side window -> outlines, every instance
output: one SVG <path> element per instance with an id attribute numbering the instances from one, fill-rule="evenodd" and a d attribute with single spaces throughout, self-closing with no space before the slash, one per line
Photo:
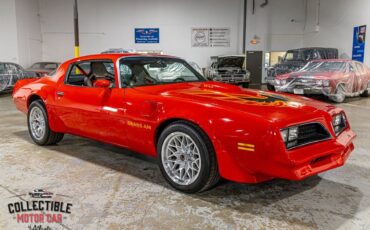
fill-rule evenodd
<path id="1" fill-rule="evenodd" d="M 121 81 L 124 85 L 128 85 L 130 81 L 132 78 L 132 71 L 130 67 L 128 65 L 124 64 L 121 63 L 120 66 L 120 75 Z"/>
<path id="2" fill-rule="evenodd" d="M 89 60 L 91 61 L 86 61 L 74 63 L 70 66 L 68 75 L 65 83 L 70 85 L 90 87 L 94 87 L 96 80 L 107 80 L 111 83 L 110 87 L 115 87 L 115 83 L 114 66 L 113 62 L 109 60 Z"/>
<path id="3" fill-rule="evenodd" d="M 349 71 L 354 73 L 358 71 L 357 70 L 354 65 L 355 64 L 349 64 Z"/>
<path id="4" fill-rule="evenodd" d="M 364 74 L 365 72 L 363 68 L 362 64 L 358 63 L 356 63 L 356 66 L 359 74 Z"/>
<path id="5" fill-rule="evenodd" d="M 90 72 L 90 67 L 91 63 L 89 62 L 80 62 L 82 63 L 77 63 L 71 64 L 71 65 L 68 76 L 66 82 L 66 84 L 78 86 L 86 86 L 85 83 L 85 77 L 87 78 Z"/>
<path id="6" fill-rule="evenodd" d="M 0 64 L 0 74 L 5 74 L 6 73 L 5 64 L 1 63 Z"/>

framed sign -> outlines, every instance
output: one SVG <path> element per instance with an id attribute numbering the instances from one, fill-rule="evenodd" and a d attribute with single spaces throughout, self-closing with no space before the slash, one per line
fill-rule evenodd
<path id="1" fill-rule="evenodd" d="M 159 28 L 135 28 L 135 43 L 159 43 L 160 39 L 159 38 Z"/>
<path id="2" fill-rule="evenodd" d="M 194 47 L 230 47 L 230 28 L 192 28 L 191 35 L 191 46 Z"/>

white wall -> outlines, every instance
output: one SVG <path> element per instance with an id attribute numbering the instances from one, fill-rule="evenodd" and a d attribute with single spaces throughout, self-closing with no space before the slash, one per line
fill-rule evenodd
<path id="1" fill-rule="evenodd" d="M 162 50 L 167 54 L 175 55 L 198 62 L 201 66 L 205 66 L 212 55 L 239 53 L 239 36 L 241 36 L 241 0 L 193 0 L 189 1 L 179 0 L 139 0 L 133 1 L 127 0 L 123 1 L 111 0 L 102 1 L 96 0 L 79 0 L 80 44 L 82 55 L 98 53 L 109 48 L 133 48 L 139 50 Z M 73 57 L 73 1 L 47 0 L 39 0 L 43 41 L 43 56 L 45 60 L 53 59 L 64 60 Z M 231 27 L 231 46 L 224 48 L 191 48 L 191 27 Z M 134 44 L 134 27 L 160 27 L 160 44 Z"/>
<path id="2" fill-rule="evenodd" d="M 18 53 L 17 34 L 16 23 L 15 8 L 15 4 L 14 0 L 0 0 L 0 28 L 1 32 L 0 41 L 0 61 L 11 62 L 18 62 Z"/>
<path id="3" fill-rule="evenodd" d="M 38 0 L 15 0 L 16 12 L 16 20 L 18 43 L 18 62 L 25 67 L 29 67 L 33 63 L 38 61 L 42 61 L 42 43 L 41 28 L 40 24 L 38 11 L 39 9 L 38 4 Z"/>
<path id="4" fill-rule="evenodd" d="M 278 51 L 284 51 L 288 49 L 302 47 L 304 22 L 305 16 L 305 6 L 303 0 L 275 0 L 269 1 L 269 4 L 263 8 L 260 8 L 260 4 L 265 1 L 256 1 L 255 13 L 252 15 L 252 1 L 248 0 L 247 28 L 247 50 Z M 253 45 L 248 42 L 256 35 L 261 38 L 260 43 L 256 45 Z M 299 21 L 299 23 L 291 22 L 292 19 Z"/>
<path id="5" fill-rule="evenodd" d="M 134 1 L 128 0 L 108 0 L 104 1 L 94 0 L 79 0 L 80 37 L 81 55 L 97 53 L 109 48 L 133 48 L 139 50 L 162 50 L 167 54 L 176 55 L 197 62 L 202 68 L 209 64 L 210 56 L 225 54 L 242 53 L 242 26 L 243 0 L 138 0 Z M 301 47 L 304 23 L 290 23 L 291 18 L 303 20 L 304 10 L 303 0 L 271 0 L 269 5 L 264 8 L 258 7 L 264 0 L 256 0 L 256 12 L 252 16 L 252 1 L 249 0 L 247 24 L 247 49 L 267 51 L 274 50 L 284 50 L 294 47 Z M 73 1 L 47 0 L 39 0 L 41 19 L 41 26 L 43 41 L 43 56 L 45 60 L 53 59 L 61 61 L 73 57 Z M 231 27 L 231 46 L 226 48 L 191 48 L 191 27 Z M 134 44 L 134 31 L 134 27 L 160 27 L 160 44 Z M 261 43 L 255 46 L 248 44 L 255 34 L 261 38 Z"/>
<path id="6" fill-rule="evenodd" d="M 308 0 L 308 15 L 312 15 L 308 18 L 303 42 L 304 46 L 321 46 L 338 48 L 340 56 L 351 58 L 352 54 L 353 31 L 353 27 L 367 24 L 369 31 L 370 29 L 370 13 L 369 15 L 370 4 L 370 0 L 321 0 L 320 5 L 319 20 L 319 31 L 315 32 L 317 6 L 317 0 Z M 365 64 L 370 65 L 370 35 L 368 31 L 367 36 L 368 43 L 365 49 Z"/>

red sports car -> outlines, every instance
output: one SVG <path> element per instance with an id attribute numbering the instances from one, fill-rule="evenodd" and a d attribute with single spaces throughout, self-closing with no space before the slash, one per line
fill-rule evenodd
<path id="1" fill-rule="evenodd" d="M 339 103 L 344 101 L 345 97 L 362 96 L 366 97 L 369 96 L 370 86 L 370 71 L 366 66 L 359 62 L 350 60 L 343 60 L 333 59 L 331 60 L 319 60 L 310 62 L 300 70 L 296 72 L 281 75 L 276 77 L 275 82 L 275 89 L 279 92 L 287 92 L 297 94 L 321 94 L 329 97 L 331 100 Z"/>
<path id="2" fill-rule="evenodd" d="M 127 54 L 102 54 L 77 58 L 63 63 L 53 75 L 34 80 L 23 80 L 18 82 L 14 89 L 13 96 L 16 107 L 28 115 L 28 124 L 30 136 L 37 145 L 53 145 L 62 140 L 64 133 L 82 136 L 123 147 L 158 158 L 159 166 L 166 180 L 176 189 L 190 193 L 206 190 L 216 183 L 220 177 L 241 183 L 255 183 L 277 178 L 299 180 L 342 165 L 354 148 L 353 141 L 355 134 L 351 129 L 344 111 L 332 105 L 301 97 L 255 90 L 243 89 L 237 86 L 208 81 L 182 59 L 171 56 Z"/>

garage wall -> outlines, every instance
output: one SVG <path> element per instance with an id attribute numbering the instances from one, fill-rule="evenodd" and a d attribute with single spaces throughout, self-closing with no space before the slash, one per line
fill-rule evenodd
<path id="1" fill-rule="evenodd" d="M 15 8 L 15 4 L 14 0 L 0 0 L 0 28 L 1 32 L 0 53 L 0 61 L 11 62 L 18 62 L 18 55 L 17 32 L 16 23 Z"/>
<path id="2" fill-rule="evenodd" d="M 345 58 L 351 58 L 352 54 L 353 31 L 353 27 L 367 24 L 369 31 L 370 27 L 370 16 L 369 12 L 370 6 L 370 1 L 366 0 L 320 0 L 319 23 L 319 31 L 315 31 L 315 27 L 317 18 L 317 8 L 318 0 L 308 0 L 308 14 L 310 17 L 308 18 L 303 42 L 305 46 L 322 46 L 338 48 L 341 56 Z M 365 64 L 370 65 L 370 42 L 369 37 L 367 37 L 368 43 L 365 49 Z M 367 35 L 370 36 L 368 31 Z"/>
<path id="3" fill-rule="evenodd" d="M 162 50 L 166 53 L 176 55 L 196 62 L 203 67 L 209 65 L 209 57 L 214 55 L 242 53 L 242 26 L 243 0 L 192 0 L 188 1 L 178 0 L 138 0 L 134 1 L 126 0 L 108 0 L 104 1 L 94 0 L 79 0 L 81 54 L 83 55 L 100 52 L 105 49 L 122 47 L 140 50 Z M 247 32 L 248 50 L 277 51 L 302 46 L 303 32 L 304 23 L 290 23 L 291 18 L 304 20 L 304 0 L 271 0 L 269 5 L 264 8 L 258 7 L 265 0 L 256 0 L 256 11 L 252 16 L 252 1 L 248 0 Z M 41 26 L 43 41 L 43 59 L 61 61 L 73 57 L 73 1 L 39 0 L 41 19 Z M 191 48 L 191 27 L 231 27 L 231 46 L 226 48 Z M 134 27 L 160 27 L 160 44 L 134 44 Z M 248 44 L 255 34 L 261 38 L 261 43 L 255 46 Z"/>
<path id="4" fill-rule="evenodd" d="M 303 43 L 303 34 L 305 15 L 305 7 L 304 0 L 277 0 L 269 1 L 269 4 L 262 9 L 259 5 L 265 1 L 256 1 L 255 14 L 252 13 L 252 1 L 250 0 L 248 2 L 247 27 L 247 50 L 278 51 L 284 51 L 288 49 L 302 47 Z M 249 44 L 249 42 L 255 35 L 260 38 L 260 43 L 256 45 Z M 292 19 L 296 20 L 298 22 L 291 22 Z"/>
<path id="5" fill-rule="evenodd" d="M 133 48 L 139 50 L 162 50 L 166 53 L 183 57 L 189 60 L 198 62 L 201 66 L 205 66 L 210 56 L 222 54 L 234 54 L 241 50 L 239 43 L 241 15 L 241 0 L 193 0 L 189 1 L 177 0 L 139 0 L 133 1 L 127 0 L 123 1 L 111 0 L 102 1 L 96 0 L 79 0 L 80 35 L 81 55 L 98 53 L 109 48 Z M 43 56 L 45 60 L 64 60 L 73 57 L 73 1 L 47 0 L 39 0 L 43 41 Z M 231 27 L 231 46 L 224 48 L 191 48 L 191 27 L 213 27 Z M 134 27 L 160 27 L 160 44 L 134 44 Z"/>
<path id="6" fill-rule="evenodd" d="M 19 63 L 25 67 L 29 67 L 33 63 L 38 61 L 42 61 L 42 45 L 41 26 L 40 26 L 38 10 L 39 10 L 38 4 L 38 0 L 15 0 L 16 12 L 16 24 L 18 41 L 18 59 Z"/>

